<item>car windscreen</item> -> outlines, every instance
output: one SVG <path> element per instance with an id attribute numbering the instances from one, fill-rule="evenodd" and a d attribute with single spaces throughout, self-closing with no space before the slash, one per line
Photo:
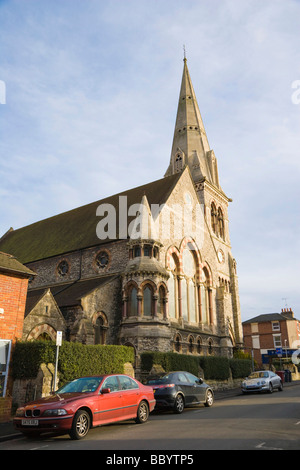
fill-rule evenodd
<path id="1" fill-rule="evenodd" d="M 252 372 L 254 373 L 250 374 L 248 378 L 250 379 L 257 378 L 267 378 L 268 376 L 268 372 Z"/>
<path id="2" fill-rule="evenodd" d="M 66 393 L 86 393 L 93 392 L 97 389 L 103 378 L 104 377 L 101 376 L 97 377 L 87 377 L 76 379 L 71 382 L 70 382 L 63 386 L 58 390 L 55 392 L 59 394 Z"/>

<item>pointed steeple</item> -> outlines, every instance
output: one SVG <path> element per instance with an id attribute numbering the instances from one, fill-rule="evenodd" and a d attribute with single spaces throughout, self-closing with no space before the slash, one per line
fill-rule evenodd
<path id="1" fill-rule="evenodd" d="M 204 179 L 204 177 L 211 183 L 219 187 L 216 157 L 210 148 L 198 104 L 187 65 L 187 60 L 184 56 L 184 64 L 175 128 L 170 163 L 169 167 L 165 175 L 166 176 L 182 171 L 186 165 L 188 165 L 195 183 Z"/>

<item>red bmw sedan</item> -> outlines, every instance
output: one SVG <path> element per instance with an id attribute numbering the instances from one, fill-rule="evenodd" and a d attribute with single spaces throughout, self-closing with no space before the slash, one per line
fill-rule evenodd
<path id="1" fill-rule="evenodd" d="M 143 385 L 128 375 L 114 374 L 108 375 L 84 377 L 76 379 L 62 387 L 50 396 L 28 403 L 17 409 L 14 424 L 15 428 L 28 436 L 39 435 L 43 433 L 69 434 L 72 439 L 80 439 L 86 436 L 90 428 L 106 424 L 125 420 L 134 419 L 138 423 L 144 423 L 148 420 L 149 414 L 155 408 L 155 401 L 152 387 Z"/>

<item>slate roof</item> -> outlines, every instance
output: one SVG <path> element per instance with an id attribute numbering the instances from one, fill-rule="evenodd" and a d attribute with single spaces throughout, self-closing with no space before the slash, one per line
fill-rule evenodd
<path id="1" fill-rule="evenodd" d="M 118 278 L 118 276 L 112 275 L 111 275 L 85 280 L 81 280 L 51 287 L 50 289 L 58 306 L 63 307 L 80 305 L 81 298 L 90 293 L 97 288 L 98 288 L 113 280 Z M 31 312 L 34 307 L 44 295 L 49 288 L 44 288 L 34 289 L 28 292 L 25 313 L 25 317 Z"/>
<path id="2" fill-rule="evenodd" d="M 0 252 L 0 272 L 6 272 L 16 274 L 21 274 L 27 276 L 25 277 L 29 277 L 36 274 L 31 270 L 18 261 L 15 257 L 7 253 Z"/>
<path id="3" fill-rule="evenodd" d="M 182 173 L 179 173 L 153 182 L 109 197 L 52 217 L 40 221 L 19 229 L 8 231 L 0 240 L 0 250 L 11 253 L 23 263 L 28 263 L 70 252 L 102 244 L 108 241 L 97 238 L 96 229 L 97 224 L 101 218 L 96 216 L 96 211 L 99 205 L 104 203 L 111 204 L 116 208 L 117 222 L 117 237 L 118 235 L 118 218 L 119 196 L 127 196 L 127 209 L 133 204 L 137 204 L 141 202 L 143 196 L 146 194 L 149 204 L 162 204 L 166 202 Z"/>
<path id="4" fill-rule="evenodd" d="M 285 321 L 289 319 L 295 319 L 288 316 L 283 315 L 285 314 L 273 313 L 269 313 L 271 314 L 264 314 L 258 315 L 258 316 L 243 322 L 243 324 L 252 323 L 257 323 L 275 321 Z"/>

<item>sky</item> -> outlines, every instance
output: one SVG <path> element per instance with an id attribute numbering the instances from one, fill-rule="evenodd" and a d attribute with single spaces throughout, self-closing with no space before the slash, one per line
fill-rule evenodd
<path id="1" fill-rule="evenodd" d="M 169 164 L 183 65 L 183 45 L 185 45 L 188 66 L 210 145 L 217 158 L 221 187 L 233 201 L 229 208 L 230 236 L 233 255 L 237 262 L 242 322 L 263 313 L 280 312 L 282 308 L 292 308 L 296 317 L 300 319 L 300 268 L 299 218 L 300 184 L 300 0 L 5 0 L 0 1 L 0 237 L 11 227 L 17 228 L 140 185 L 162 178 Z"/>

